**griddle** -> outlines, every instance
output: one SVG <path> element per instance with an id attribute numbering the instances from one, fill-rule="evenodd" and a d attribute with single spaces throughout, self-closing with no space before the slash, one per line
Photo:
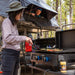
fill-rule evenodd
<path id="1" fill-rule="evenodd" d="M 70 53 L 75 54 L 75 49 L 67 49 L 69 50 L 65 49 L 67 50 L 54 51 L 50 51 L 42 50 L 35 50 L 36 53 L 41 53 L 54 54 L 72 54 Z"/>

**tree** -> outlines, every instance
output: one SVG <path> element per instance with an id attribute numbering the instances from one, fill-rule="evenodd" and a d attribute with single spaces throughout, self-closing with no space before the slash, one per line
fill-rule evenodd
<path id="1" fill-rule="evenodd" d="M 51 0 L 46 0 L 46 2 L 50 7 L 51 5 Z"/>
<path id="2" fill-rule="evenodd" d="M 59 25 L 67 24 L 71 23 L 75 23 L 75 0 L 46 0 L 48 5 L 49 5 L 55 10 L 58 12 L 58 16 L 56 18 L 58 22 Z M 68 18 L 68 16 L 69 16 L 69 17 Z"/>
<path id="3" fill-rule="evenodd" d="M 59 3 L 58 5 L 59 0 L 56 0 L 56 10 L 58 13 L 58 9 Z M 58 16 L 56 16 L 56 20 L 58 21 Z"/>
<path id="4" fill-rule="evenodd" d="M 70 24 L 72 24 L 72 0 L 70 0 Z M 72 30 L 72 25 L 71 28 Z"/>
<path id="5" fill-rule="evenodd" d="M 72 22 L 75 23 L 75 0 L 71 1 L 74 3 L 72 3 L 73 7 L 73 15 Z"/>
<path id="6" fill-rule="evenodd" d="M 62 21 L 62 16 L 61 5 L 61 0 L 60 1 L 60 26 L 62 23 L 61 24 Z"/>

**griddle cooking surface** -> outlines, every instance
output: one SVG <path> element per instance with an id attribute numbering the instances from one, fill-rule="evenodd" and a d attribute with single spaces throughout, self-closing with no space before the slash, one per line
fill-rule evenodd
<path id="1" fill-rule="evenodd" d="M 72 54 L 70 53 L 75 54 L 75 49 L 67 49 L 69 50 L 64 50 L 56 51 L 52 51 L 40 50 L 39 50 L 34 51 L 38 53 L 42 53 L 55 54 Z"/>

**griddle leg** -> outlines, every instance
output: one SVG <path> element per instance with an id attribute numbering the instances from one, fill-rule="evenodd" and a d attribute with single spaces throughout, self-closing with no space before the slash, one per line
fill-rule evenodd
<path id="1" fill-rule="evenodd" d="M 25 64 L 25 72 L 26 74 L 26 70 L 27 66 Z"/>
<path id="2" fill-rule="evenodd" d="M 46 71 L 47 72 L 46 70 L 43 75 L 46 75 Z"/>
<path id="3" fill-rule="evenodd" d="M 31 68 L 31 75 L 34 75 L 34 69 Z"/>
<path id="4" fill-rule="evenodd" d="M 31 68 L 31 75 L 34 75 L 34 70 L 35 69 Z M 32 62 L 32 66 L 34 66 L 34 62 Z"/>
<path id="5" fill-rule="evenodd" d="M 49 70 L 48 68 L 46 71 L 45 70 L 43 75 L 47 75 L 46 74 Z"/>
<path id="6" fill-rule="evenodd" d="M 46 73 L 45 71 L 43 75 L 46 75 Z"/>

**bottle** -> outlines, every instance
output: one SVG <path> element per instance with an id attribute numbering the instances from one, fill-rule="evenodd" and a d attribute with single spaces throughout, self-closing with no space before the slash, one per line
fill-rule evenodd
<path id="1" fill-rule="evenodd" d="M 66 65 L 66 61 L 60 61 L 60 70 L 62 73 L 66 73 L 67 71 L 66 72 L 67 68 Z"/>
<path id="2" fill-rule="evenodd" d="M 51 48 L 50 44 L 48 47 L 49 48 Z"/>

